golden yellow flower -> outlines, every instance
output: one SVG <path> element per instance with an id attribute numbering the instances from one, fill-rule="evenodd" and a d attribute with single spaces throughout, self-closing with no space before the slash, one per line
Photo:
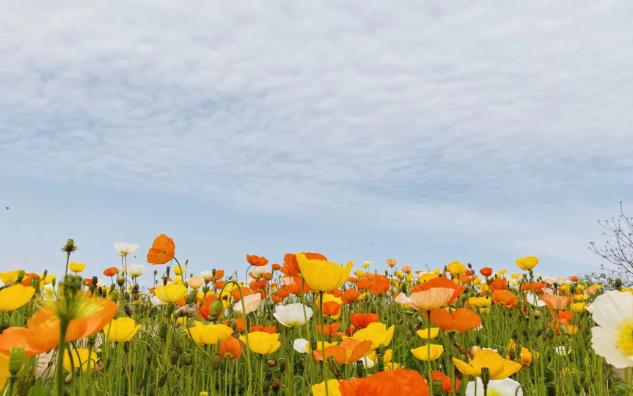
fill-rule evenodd
<path id="1" fill-rule="evenodd" d="M 16 284 L 0 290 L 0 311 L 4 312 L 16 310 L 30 301 L 35 293 L 35 288 L 28 286 L 24 286 L 20 284 Z"/>
<path id="2" fill-rule="evenodd" d="M 71 348 L 71 350 L 67 349 L 66 348 L 64 357 L 63 364 L 65 370 L 70 372 L 74 369 L 81 369 L 82 372 L 86 372 L 89 368 L 92 369 L 94 368 L 98 358 L 97 353 L 93 350 L 91 351 L 87 348 Z M 72 361 L 70 360 L 72 355 Z"/>
<path id="3" fill-rule="evenodd" d="M 154 289 L 154 293 L 158 299 L 165 303 L 173 303 L 179 300 L 184 297 L 187 293 L 187 288 L 181 284 L 177 283 L 173 283 L 163 286 L 159 286 Z"/>
<path id="4" fill-rule="evenodd" d="M 517 259 L 516 258 L 515 264 L 522 270 L 530 270 L 537 266 L 539 262 L 538 258 L 534 256 L 527 256 Z"/>
<path id="5" fill-rule="evenodd" d="M 247 340 L 247 336 L 245 335 L 240 336 L 240 340 L 249 346 L 249 348 L 252 352 L 257 353 L 263 355 L 272 354 L 280 348 L 281 344 L 279 341 L 279 333 L 270 333 L 258 331 L 248 333 L 248 343 Z"/>
<path id="6" fill-rule="evenodd" d="M 374 322 L 369 324 L 366 328 L 356 331 L 351 337 L 358 340 L 368 340 L 372 342 L 372 350 L 374 350 L 381 346 L 385 346 L 389 345 L 394 335 L 395 325 L 391 325 L 388 329 L 385 324 L 380 322 Z"/>
<path id="7" fill-rule="evenodd" d="M 232 335 L 233 331 L 229 326 L 222 324 L 210 324 L 204 325 L 200 322 L 196 322 L 195 326 L 188 329 L 188 332 L 196 344 L 201 345 L 215 345 Z"/>
<path id="8" fill-rule="evenodd" d="M 419 360 L 424 361 L 433 361 L 437 359 L 442 355 L 444 351 L 444 346 L 437 344 L 427 344 L 411 350 L 412 354 Z"/>
<path id="9" fill-rule="evenodd" d="M 453 261 L 447 265 L 447 271 L 453 275 L 453 276 L 457 276 L 462 274 L 466 271 L 467 267 L 465 265 L 458 261 Z"/>
<path id="10" fill-rule="evenodd" d="M 438 337 L 440 328 L 436 327 L 433 327 L 429 329 L 427 328 L 421 329 L 416 331 L 416 334 L 421 338 L 426 340 L 429 339 L 434 339 Z"/>
<path id="11" fill-rule="evenodd" d="M 453 357 L 452 359 L 456 368 L 463 374 L 466 375 L 480 377 L 482 368 L 488 368 L 489 372 L 490 378 L 494 380 L 500 379 L 504 379 L 518 371 L 522 367 L 521 364 L 508 359 L 505 359 L 495 352 L 489 349 L 480 349 L 474 356 L 472 360 L 468 363 Z"/>
<path id="12" fill-rule="evenodd" d="M 11 270 L 13 271 L 1 272 L 0 273 L 0 280 L 5 284 L 12 284 L 16 282 L 18 278 L 21 271 L 22 270 Z"/>
<path id="13" fill-rule="evenodd" d="M 117 342 L 127 342 L 131 340 L 137 333 L 140 329 L 142 325 L 137 325 L 133 318 L 125 317 L 120 317 L 120 318 L 112 320 L 109 324 L 104 327 L 105 338 L 110 341 Z"/>
<path id="14" fill-rule="evenodd" d="M 342 396 L 339 387 L 339 382 L 335 379 L 332 379 L 325 381 L 318 384 L 312 385 L 311 390 L 312 396 Z M 327 393 L 326 390 L 326 385 L 327 387 Z"/>
<path id="15" fill-rule="evenodd" d="M 492 302 L 491 298 L 487 297 L 470 297 L 467 302 L 468 306 L 471 307 L 476 307 L 481 308 L 490 306 Z"/>
<path id="16" fill-rule="evenodd" d="M 305 281 L 310 288 L 316 291 L 329 292 L 342 286 L 347 280 L 349 276 L 350 270 L 353 264 L 349 262 L 347 266 L 343 266 L 326 260 L 308 259 L 304 253 L 297 253 L 296 256 L 301 273 Z"/>
<path id="17" fill-rule="evenodd" d="M 572 303 L 571 306 L 571 310 L 576 313 L 581 312 L 584 310 L 585 310 L 586 305 L 584 302 L 581 302 L 577 303 Z"/>
<path id="18" fill-rule="evenodd" d="M 82 272 L 85 268 L 85 263 L 81 262 L 72 262 L 70 263 L 69 264 L 69 269 L 73 272 L 78 273 Z"/>

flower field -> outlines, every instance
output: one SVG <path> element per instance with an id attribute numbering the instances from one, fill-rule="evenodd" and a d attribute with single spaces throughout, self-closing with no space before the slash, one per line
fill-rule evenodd
<path id="1" fill-rule="evenodd" d="M 412 268 L 389 258 L 386 269 L 375 270 L 369 262 L 359 265 L 334 263 L 321 253 L 310 252 L 281 254 L 278 260 L 248 254 L 241 270 L 231 274 L 218 267 L 194 275 L 171 238 L 161 233 L 147 252 L 147 265 L 128 264 L 128 258 L 139 246 L 122 243 L 114 245 L 121 261 L 114 267 L 95 269 L 72 259 L 77 245 L 70 239 L 62 249 L 66 273 L 32 273 L 26 268 L 0 273 L 0 389 L 3 395 L 490 395 L 626 395 L 632 392 L 629 366 L 633 366 L 633 294 L 626 290 L 605 290 L 576 276 L 562 278 L 538 275 L 538 257 L 519 257 L 509 268 L 474 267 L 456 261 L 434 270 Z M 100 277 L 82 277 L 89 269 Z"/>

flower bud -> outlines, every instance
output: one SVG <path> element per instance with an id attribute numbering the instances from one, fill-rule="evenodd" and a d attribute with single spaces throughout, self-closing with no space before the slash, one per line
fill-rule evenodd
<path id="1" fill-rule="evenodd" d="M 20 370 L 23 364 L 25 356 L 23 348 L 19 348 L 13 347 L 10 352 L 9 363 L 9 371 L 12 376 L 16 376 Z"/>
<path id="2" fill-rule="evenodd" d="M 212 316 L 217 317 L 221 313 L 223 309 L 223 305 L 221 301 L 218 299 L 216 299 L 211 305 L 209 311 Z"/>

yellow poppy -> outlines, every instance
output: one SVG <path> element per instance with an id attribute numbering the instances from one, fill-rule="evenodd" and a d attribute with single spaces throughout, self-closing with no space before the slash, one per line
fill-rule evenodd
<path id="1" fill-rule="evenodd" d="M 342 286 L 347 280 L 353 264 L 348 263 L 346 267 L 326 260 L 312 259 L 308 259 L 304 253 L 297 253 L 296 256 L 301 273 L 307 284 L 312 290 L 324 292 L 329 292 Z"/>
<path id="2" fill-rule="evenodd" d="M 411 350 L 412 354 L 419 360 L 424 361 L 433 361 L 437 359 L 442 355 L 444 351 L 444 346 L 437 344 L 427 344 Z"/>
<path id="3" fill-rule="evenodd" d="M 140 329 L 142 325 L 137 325 L 135 321 L 131 318 L 127 317 L 121 317 L 111 321 L 108 325 L 104 327 L 104 333 L 107 340 L 115 342 L 127 342 L 135 336 Z"/>
<path id="4" fill-rule="evenodd" d="M 522 367 L 521 364 L 508 359 L 505 359 L 495 352 L 489 349 L 480 349 L 474 356 L 470 363 L 465 362 L 456 358 L 452 358 L 456 368 L 463 374 L 466 375 L 480 377 L 482 368 L 488 368 L 490 379 L 495 380 L 504 379 L 517 372 Z"/>
<path id="5" fill-rule="evenodd" d="M 394 335 L 395 325 L 391 325 L 388 329 L 385 324 L 380 322 L 374 322 L 369 324 L 366 328 L 356 331 L 352 336 L 353 339 L 362 340 L 368 340 L 372 342 L 372 350 L 374 350 L 381 346 L 385 346 L 389 345 Z"/>
<path id="6" fill-rule="evenodd" d="M 0 290 L 0 311 L 6 312 L 16 310 L 30 301 L 35 293 L 35 288 L 28 286 L 24 286 L 20 284 L 16 284 Z"/>
<path id="7" fill-rule="evenodd" d="M 240 340 L 246 344 L 252 352 L 257 353 L 263 355 L 272 354 L 280 348 L 281 344 L 279 341 L 279 333 L 270 333 L 258 331 L 248 333 L 248 343 L 247 340 L 247 336 L 245 335 L 240 336 Z"/>
<path id="8" fill-rule="evenodd" d="M 530 270 L 534 268 L 539 262 L 538 258 L 534 256 L 528 256 L 517 259 L 516 259 L 515 263 L 520 269 L 525 270 Z"/>
<path id="9" fill-rule="evenodd" d="M 332 379 L 325 381 L 318 384 L 312 385 L 311 390 L 312 396 L 326 396 L 324 395 L 333 396 L 341 396 L 342 394 L 339 388 L 339 382 L 335 379 Z M 325 390 L 327 385 L 327 391 Z"/>
<path id="10" fill-rule="evenodd" d="M 71 262 L 69 265 L 69 269 L 73 272 L 78 273 L 82 272 L 85 268 L 85 263 L 81 262 Z"/>
<path id="11" fill-rule="evenodd" d="M 188 332 L 193 340 L 198 345 L 215 345 L 232 335 L 233 331 L 230 327 L 223 324 L 212 324 L 204 325 L 200 322 L 196 322 L 195 326 L 188 329 Z"/>
<path id="12" fill-rule="evenodd" d="M 97 361 L 97 353 L 93 350 L 91 351 L 87 348 L 74 348 L 70 350 L 66 348 L 63 363 L 64 369 L 69 372 L 73 369 L 81 369 L 82 372 L 86 372 L 89 368 L 92 369 L 94 368 Z M 72 361 L 70 360 L 72 355 Z"/>
<path id="13" fill-rule="evenodd" d="M 159 286 L 154 289 L 154 293 L 158 299 L 165 303 L 172 303 L 177 301 L 184 297 L 187 293 L 187 288 L 181 284 L 176 283 L 172 283 L 165 286 Z"/>

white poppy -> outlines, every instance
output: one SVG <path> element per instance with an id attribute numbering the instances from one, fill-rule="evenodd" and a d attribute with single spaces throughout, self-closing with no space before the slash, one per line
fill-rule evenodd
<path id="1" fill-rule="evenodd" d="M 141 264 L 130 264 L 125 267 L 125 271 L 132 277 L 137 277 L 142 276 L 145 272 L 145 266 Z"/>
<path id="2" fill-rule="evenodd" d="M 213 272 L 211 271 L 204 271 L 200 272 L 199 276 L 203 278 L 204 280 L 208 282 L 212 279 L 213 279 Z"/>
<path id="3" fill-rule="evenodd" d="M 535 293 L 531 292 L 530 292 L 526 294 L 526 301 L 531 305 L 535 307 L 541 307 L 546 305 Z"/>
<path id="4" fill-rule="evenodd" d="M 156 295 L 152 295 L 150 298 L 150 302 L 151 302 L 153 306 L 157 306 L 165 304 L 164 302 L 159 299 Z"/>
<path id="5" fill-rule="evenodd" d="M 120 254 L 118 255 L 125 256 L 130 255 L 136 252 L 139 247 L 139 245 L 138 244 L 134 244 L 122 242 L 118 242 L 114 244 L 114 246 L 115 250 Z"/>
<path id="6" fill-rule="evenodd" d="M 313 315 L 313 310 L 301 303 L 293 303 L 286 305 L 276 305 L 274 314 L 273 315 L 279 323 L 287 327 L 299 327 L 304 325 Z M 304 308 L 305 310 L 305 317 L 304 314 Z"/>
<path id="7" fill-rule="evenodd" d="M 305 339 L 301 338 L 297 339 L 295 339 L 293 343 L 293 348 L 296 352 L 301 353 L 308 353 L 307 345 L 308 346 L 309 345 L 309 341 Z"/>
<path id="8" fill-rule="evenodd" d="M 487 389 L 488 395 L 503 396 L 523 396 L 523 391 L 520 383 L 510 378 L 504 378 L 506 379 L 494 380 L 490 380 Z M 484 390 L 483 383 L 480 378 L 476 378 L 476 381 L 470 381 L 467 385 L 465 394 L 468 396 L 484 395 Z"/>
<path id="9" fill-rule="evenodd" d="M 239 301 L 234 304 L 233 309 L 235 312 L 242 313 L 243 309 L 243 303 L 246 309 L 246 314 L 256 311 L 261 303 L 261 293 L 255 293 L 247 295 L 243 298 L 243 302 Z"/>
<path id="10" fill-rule="evenodd" d="M 605 358 L 607 362 L 617 368 L 633 367 L 633 295 L 627 292 L 613 291 L 609 291 L 597 297 L 590 307 L 586 308 L 593 314 L 593 319 L 598 326 L 592 328 L 592 345 L 595 353 Z"/>

